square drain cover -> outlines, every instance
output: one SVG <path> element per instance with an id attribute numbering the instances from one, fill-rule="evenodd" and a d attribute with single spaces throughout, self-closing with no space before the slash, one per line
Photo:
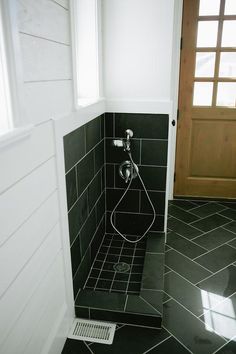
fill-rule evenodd
<path id="1" fill-rule="evenodd" d="M 114 337 L 116 326 L 117 325 L 112 323 L 106 322 L 89 320 L 81 319 L 75 319 L 73 323 L 72 327 L 68 336 L 68 338 L 99 343 L 106 344 L 112 344 Z"/>

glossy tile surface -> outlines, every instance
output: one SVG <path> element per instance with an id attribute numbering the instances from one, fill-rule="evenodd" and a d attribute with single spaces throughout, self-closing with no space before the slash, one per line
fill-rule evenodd
<path id="1" fill-rule="evenodd" d="M 236 354 L 236 343 L 232 337 L 236 331 L 236 303 L 236 258 L 229 256 L 229 248 L 234 252 L 234 248 L 236 237 L 229 241 L 227 235 L 224 244 L 215 242 L 215 248 L 209 251 L 206 247 L 208 240 L 203 248 L 194 242 L 199 235 L 203 238 L 213 234 L 213 230 L 218 229 L 217 236 L 222 232 L 222 225 L 218 226 L 217 217 L 212 219 L 216 219 L 216 224 L 211 224 L 212 228 L 206 232 L 191 226 L 193 222 L 187 223 L 172 217 L 170 217 L 168 226 L 171 230 L 168 236 L 168 244 L 165 248 L 166 266 L 164 302 L 164 329 L 160 332 L 148 328 L 134 327 L 126 325 L 117 330 L 114 342 L 112 346 L 97 344 L 93 344 L 89 346 L 90 353 L 99 353 L 166 354 Z M 149 289 L 141 291 L 141 298 L 148 302 L 151 307 L 157 310 L 162 296 L 162 292 Z M 177 200 L 170 203 L 194 215 L 193 210 L 211 202 L 192 200 Z M 138 300 L 129 305 L 129 311 L 134 310 L 138 307 L 146 310 L 146 306 Z M 163 246 L 156 243 L 154 237 L 154 244 L 150 243 L 150 252 L 157 251 L 162 254 Z M 233 233 L 235 226 L 233 219 L 228 219 L 223 228 Z M 79 344 L 78 352 L 87 354 L 88 346 Z M 208 262 L 202 265 L 196 261 L 210 255 Z M 228 209 L 228 203 L 215 202 Z M 199 254 L 199 250 L 205 253 L 194 259 L 194 255 Z M 201 212 L 209 213 L 209 208 L 202 208 Z M 178 232 L 170 223 L 174 219 Z M 235 210 L 236 203 L 230 205 L 230 209 Z M 133 321 L 138 325 L 138 318 L 133 317 Z M 212 268 L 212 264 L 217 264 L 217 270 Z M 198 222 L 209 216 L 203 215 Z M 77 353 L 68 351 L 62 354 Z M 191 232 L 197 232 L 193 238 Z M 219 215 L 220 211 L 216 211 L 215 215 Z M 107 311 L 103 313 L 105 320 Z M 99 319 L 99 313 L 94 315 Z M 82 307 L 79 312 L 83 314 Z M 226 234 L 231 238 L 231 234 Z"/>

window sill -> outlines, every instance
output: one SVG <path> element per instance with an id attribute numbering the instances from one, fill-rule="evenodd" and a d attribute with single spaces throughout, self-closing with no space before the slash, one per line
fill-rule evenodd
<path id="1" fill-rule="evenodd" d="M 96 98 L 82 99 L 78 99 L 77 103 L 77 107 L 75 108 L 80 109 L 81 109 L 89 106 L 95 104 L 104 100 L 104 97 L 99 97 L 101 98 Z"/>
<path id="2" fill-rule="evenodd" d="M 16 128 L 7 132 L 4 134 L 0 135 L 0 149 L 4 148 L 10 145 L 31 135 L 33 129 L 33 125 L 28 125 L 20 128 Z"/>

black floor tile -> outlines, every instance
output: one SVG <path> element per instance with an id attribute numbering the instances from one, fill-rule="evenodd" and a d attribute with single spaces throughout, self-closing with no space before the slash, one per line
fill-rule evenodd
<path id="1" fill-rule="evenodd" d="M 189 210 L 193 208 L 198 206 L 197 204 L 191 201 L 185 200 L 179 200 L 175 199 L 177 200 L 173 200 L 169 202 L 170 205 L 174 205 L 179 207 L 185 210 Z"/>
<path id="2" fill-rule="evenodd" d="M 236 234 L 236 222 L 234 221 L 232 222 L 231 222 L 226 225 L 224 225 L 224 228 Z"/>
<path id="3" fill-rule="evenodd" d="M 232 265 L 230 265 L 230 266 L 215 274 L 211 276 L 207 279 L 200 282 L 198 285 L 201 289 L 206 291 L 207 292 L 218 295 L 222 297 L 227 297 L 231 295 L 235 292 L 236 292 L 236 268 Z"/>
<path id="4" fill-rule="evenodd" d="M 175 251 L 175 250 L 171 250 L 165 254 L 165 264 L 170 268 L 188 280 L 192 283 L 195 284 L 199 282 L 207 277 L 211 275 L 211 273 L 204 268 L 197 264 L 178 252 Z"/>
<path id="5" fill-rule="evenodd" d="M 91 354 L 91 352 L 87 345 L 82 341 L 79 340 L 67 339 L 63 349 L 62 354 L 79 354 L 77 353 L 84 354 Z"/>
<path id="6" fill-rule="evenodd" d="M 154 329 L 150 329 L 139 327 L 129 326 L 125 326 L 120 329 L 116 331 L 113 344 L 111 346 L 107 345 L 97 344 L 92 344 L 91 347 L 92 351 L 96 354 L 105 354 L 109 353 L 114 354 L 142 354 L 149 349 L 161 342 L 165 339 L 169 337 L 169 333 L 163 329 L 160 331 Z"/>
<path id="7" fill-rule="evenodd" d="M 168 298 L 169 300 L 169 296 L 162 291 L 146 290 L 142 290 L 140 296 L 156 309 L 158 312 L 162 313 L 163 311 L 162 302 L 167 300 Z"/>
<path id="8" fill-rule="evenodd" d="M 221 227 L 204 234 L 201 236 L 194 239 L 194 242 L 203 247 L 209 250 L 211 250 L 235 238 L 235 234 Z"/>
<path id="9" fill-rule="evenodd" d="M 216 354 L 235 354 L 236 352 L 236 341 L 232 340 L 234 341 L 231 341 L 224 346 L 218 351 L 217 350 Z"/>
<path id="10" fill-rule="evenodd" d="M 236 219 L 236 210 L 232 209 L 226 209 L 228 210 L 223 210 L 225 211 L 220 212 L 220 214 L 226 217 L 235 221 Z"/>
<path id="11" fill-rule="evenodd" d="M 168 228 L 181 235 L 189 239 L 192 239 L 202 234 L 202 231 L 199 230 L 177 219 L 173 217 L 172 217 L 168 219 Z"/>
<path id="12" fill-rule="evenodd" d="M 170 300 L 164 304 L 164 327 L 172 334 L 177 337 L 180 342 L 184 343 L 187 348 L 194 354 L 211 354 L 227 342 L 224 339 L 217 335 L 211 332 L 206 329 L 205 324 L 176 302 L 174 300 Z"/>
<path id="13" fill-rule="evenodd" d="M 204 314 L 200 318 L 205 324 L 206 328 L 211 328 L 213 332 L 214 332 L 225 338 L 226 340 L 230 340 L 236 336 L 236 316 L 235 312 L 236 308 L 236 293 L 230 297 L 223 299 L 223 301 L 212 309 L 208 309 L 207 302 L 205 305 Z"/>
<path id="14" fill-rule="evenodd" d="M 211 202 L 193 209 L 191 212 L 192 213 L 202 218 L 206 217 L 210 215 L 220 211 L 224 209 L 225 209 L 225 207 L 221 205 L 214 202 Z"/>
<path id="15" fill-rule="evenodd" d="M 228 243 L 229 245 L 235 248 L 236 248 L 236 239 Z"/>
<path id="16" fill-rule="evenodd" d="M 200 219 L 196 216 L 173 205 L 170 205 L 168 209 L 168 214 L 184 222 L 189 223 L 193 222 Z"/>
<path id="17" fill-rule="evenodd" d="M 190 352 L 173 337 L 171 335 L 171 337 L 165 340 L 165 341 L 158 345 L 153 348 L 152 350 L 148 351 L 148 354 L 189 354 Z"/>
<path id="18" fill-rule="evenodd" d="M 126 312 L 142 313 L 147 314 L 155 315 L 160 315 L 160 312 L 155 311 L 155 309 L 149 304 L 147 302 L 137 295 L 138 296 L 133 296 L 128 295 L 128 297 L 126 305 Z"/>
<path id="19" fill-rule="evenodd" d="M 174 232 L 170 232 L 167 236 L 167 243 L 171 248 L 175 249 L 183 254 L 188 257 L 192 259 L 199 256 L 207 251 L 201 247 L 182 237 Z"/>
<path id="20" fill-rule="evenodd" d="M 190 311 L 197 316 L 203 315 L 204 310 L 204 306 L 201 294 L 201 290 L 180 276 L 173 272 L 165 274 L 164 281 L 165 285 L 164 289 L 166 293 Z"/>
<path id="21" fill-rule="evenodd" d="M 229 219 L 222 216 L 218 214 L 215 214 L 208 217 L 202 219 L 193 223 L 192 222 L 192 226 L 196 227 L 201 230 L 205 232 L 211 231 L 212 230 L 225 224 L 229 222 Z"/>
<path id="22" fill-rule="evenodd" d="M 201 256 L 196 259 L 196 262 L 213 272 L 215 272 L 221 269 L 234 262 L 236 258 L 236 249 L 233 248 L 227 245 L 223 245 L 211 251 L 206 254 Z"/>

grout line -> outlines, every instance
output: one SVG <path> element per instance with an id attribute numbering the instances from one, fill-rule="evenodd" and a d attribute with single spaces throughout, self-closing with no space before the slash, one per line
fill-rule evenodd
<path id="1" fill-rule="evenodd" d="M 231 248 L 236 249 L 236 247 L 233 246 L 228 243 L 225 244 L 231 247 Z M 234 238 L 234 240 L 235 240 L 235 239 Z M 233 240 L 232 239 L 232 241 L 233 241 Z M 230 240 L 230 242 L 231 242 L 231 241 Z"/>
<path id="2" fill-rule="evenodd" d="M 174 248 L 173 247 L 172 249 L 165 252 L 168 252 L 172 250 L 173 251 L 177 252 L 178 253 L 182 256 L 187 258 L 187 259 L 191 261 L 197 265 L 203 268 L 209 272 L 211 273 L 211 275 L 215 273 L 211 271 L 205 267 L 201 265 L 192 259 L 187 256 L 176 249 Z"/>
<path id="3" fill-rule="evenodd" d="M 146 351 L 141 354 L 146 354 L 150 352 L 151 350 L 156 348 L 161 344 L 167 340 L 171 338 L 171 333 L 169 336 L 157 344 L 156 344 L 150 348 Z"/>
<path id="4" fill-rule="evenodd" d="M 225 226 L 229 225 L 231 223 L 227 224 L 222 227 L 223 229 L 232 233 L 236 235 L 236 232 L 230 230 L 224 227 Z"/>
<path id="5" fill-rule="evenodd" d="M 103 193 L 103 191 L 98 198 L 96 202 L 91 210 L 88 214 L 86 219 L 80 228 L 76 236 L 75 237 L 75 238 L 71 244 L 70 247 L 71 248 L 79 236 L 82 229 L 85 225 L 92 213 L 95 212 L 95 218 L 96 216 L 96 207 Z M 105 212 L 103 216 L 101 219 L 102 220 L 105 214 Z M 96 226 L 96 232 L 97 230 L 98 226 L 97 228 Z M 100 220 L 99 227 L 101 222 Z M 87 195 L 88 197 L 88 192 Z M 89 209 L 89 206 L 88 207 Z"/>
<path id="6" fill-rule="evenodd" d="M 226 297 L 221 300 L 215 305 L 208 309 L 206 309 L 205 313 L 204 311 L 202 315 L 198 316 L 201 321 L 205 323 L 206 322 L 199 317 L 201 317 L 208 313 L 209 312 L 214 312 L 219 313 L 216 311 L 215 310 L 225 302 L 231 298 L 232 297 L 236 295 L 236 292 L 233 293 L 229 296 Z"/>
<path id="7" fill-rule="evenodd" d="M 201 289 L 194 284 L 189 280 L 185 278 L 181 275 L 172 269 L 171 268 L 171 272 L 176 274 L 178 276 L 179 276 L 194 287 L 195 287 L 200 293 L 202 289 Z M 165 273 L 164 276 L 165 279 L 165 276 L 167 273 Z M 172 296 L 168 293 L 166 293 L 170 296 Z M 169 273 L 170 273 L 169 271 L 168 274 Z M 173 299 L 173 296 L 172 297 Z"/>
<path id="8" fill-rule="evenodd" d="M 215 354 L 219 353 L 220 349 L 224 348 L 229 342 L 234 341 L 235 338 L 236 340 L 236 338 L 234 335 L 232 338 L 226 341 L 226 343 L 225 343 L 221 346 L 215 351 L 211 354 Z"/>
<path id="9" fill-rule="evenodd" d="M 98 282 L 100 279 L 101 274 L 103 270 L 103 267 L 106 261 L 107 257 L 109 254 L 109 250 L 111 246 L 113 238 L 113 236 L 110 240 L 109 248 L 108 249 L 107 254 L 102 263 L 99 274 L 97 278 L 97 280 L 94 286 L 94 290 L 96 290 L 96 289 Z M 95 263 L 97 256 L 99 252 L 97 252 L 94 263 Z M 105 235 L 104 238 L 105 240 Z"/>
<path id="10" fill-rule="evenodd" d="M 204 324 L 205 324 L 198 316 L 191 312 L 191 311 L 178 301 L 176 299 L 172 298 L 172 300 L 179 304 L 179 305 L 193 316 L 199 321 Z M 218 336 L 225 340 L 225 338 L 221 335 L 220 335 L 217 333 Z"/>
<path id="11" fill-rule="evenodd" d="M 174 219 L 186 225 L 191 228 L 193 228 L 199 232 L 203 233 L 205 232 L 196 227 L 192 225 L 190 225 L 187 223 L 181 220 L 176 217 L 169 214 L 167 215 L 170 216 L 170 220 L 173 219 Z"/>
<path id="12" fill-rule="evenodd" d="M 207 252 L 202 254 L 202 255 L 195 257 L 194 260 L 206 255 L 207 254 L 211 252 L 216 250 L 218 248 L 222 247 L 224 245 L 228 245 L 229 247 L 229 245 L 225 243 L 223 244 L 222 244 L 212 249 L 207 251 Z"/>
<path id="13" fill-rule="evenodd" d="M 126 310 L 128 299 L 129 295 L 127 294 L 125 302 L 124 309 L 123 311 L 125 312 Z"/>
<path id="14" fill-rule="evenodd" d="M 91 354 L 95 354 L 94 353 L 91 349 L 89 345 L 84 341 L 83 342 L 87 348 L 90 352 Z"/>
<path id="15" fill-rule="evenodd" d="M 81 261 L 73 277 L 73 279 L 75 278 L 80 267 L 80 266 L 84 259 L 88 251 L 88 250 L 92 243 L 96 233 L 98 230 L 100 226 L 103 221 L 104 215 L 105 215 L 104 213 L 103 217 L 102 217 L 100 222 L 96 229 L 90 242 L 84 255 L 81 259 Z M 105 236 L 106 235 L 104 235 L 103 240 Z"/>
<path id="16" fill-rule="evenodd" d="M 199 284 L 210 278 L 213 276 L 214 276 L 220 272 L 224 270 L 230 266 L 234 266 L 235 261 L 233 261 L 233 262 L 229 264 L 224 267 L 213 273 L 209 276 L 203 279 L 199 282 L 196 284 Z M 202 290 L 204 290 L 203 288 Z"/>
<path id="17" fill-rule="evenodd" d="M 87 185 L 83 191 L 79 196 L 77 199 L 67 212 L 69 214 L 72 209 L 79 200 L 80 200 L 84 193 L 88 191 L 88 189 L 90 186 L 94 181 L 97 177 L 101 171 L 103 167 L 101 167 L 99 171 L 98 169 L 98 171 L 94 176 L 92 179 Z M 102 193 L 101 191 L 101 193 L 98 199 L 99 199 Z"/>
<path id="18" fill-rule="evenodd" d="M 86 134 L 84 126 L 82 126 L 77 129 L 82 128 L 84 128 L 84 133 L 83 133 L 85 138 L 85 142 L 84 140 L 85 146 L 85 152 L 86 152 L 72 167 L 66 171 L 65 170 L 65 175 L 66 175 L 75 167 L 91 152 L 104 140 L 104 138 L 102 139 L 87 152 L 86 151 Z"/>
<path id="19" fill-rule="evenodd" d="M 184 345 L 186 344 L 184 344 L 179 340 L 181 339 L 179 339 L 174 335 L 173 334 L 170 330 L 168 330 L 163 324 L 162 326 L 166 331 L 170 333 L 172 337 L 176 339 L 178 343 L 179 342 L 186 350 L 189 350 L 187 351 L 191 354 L 196 354 L 194 353 L 188 348 L 186 348 L 188 347 Z"/>

